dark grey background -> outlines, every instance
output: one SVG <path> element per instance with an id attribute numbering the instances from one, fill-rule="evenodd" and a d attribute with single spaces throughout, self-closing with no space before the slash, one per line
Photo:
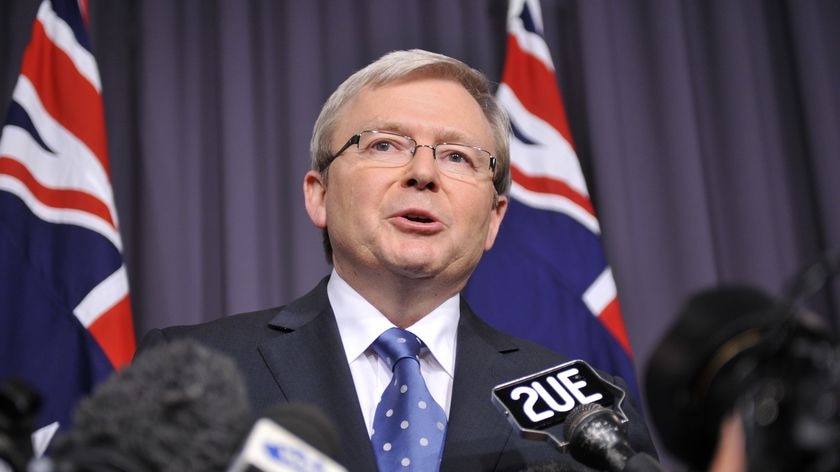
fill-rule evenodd
<path id="1" fill-rule="evenodd" d="M 795 272 L 825 250 L 840 246 L 840 52 L 840 2 L 829 0 L 633 0 L 543 0 L 545 27 L 576 143 L 601 224 L 640 374 L 652 349 L 685 297 L 696 289 L 723 282 L 744 282 L 778 294 Z M 391 49 L 420 47 L 457 57 L 499 80 L 504 54 L 506 2 L 498 0 L 144 0 L 90 0 L 94 48 L 102 74 L 114 185 L 124 241 L 138 335 L 153 327 L 198 322 L 236 312 L 280 304 L 306 291 L 329 270 L 322 255 L 320 236 L 303 211 L 301 182 L 308 165 L 308 143 L 314 119 L 327 95 L 350 73 Z M 39 0 L 0 0 L 0 99 L 7 102 Z M 820 294 L 814 307 L 828 318 L 836 318 L 840 289 Z"/>

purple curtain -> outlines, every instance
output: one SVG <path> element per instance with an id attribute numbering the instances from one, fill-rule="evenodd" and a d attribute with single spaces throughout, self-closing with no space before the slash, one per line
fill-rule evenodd
<path id="1" fill-rule="evenodd" d="M 721 282 L 744 282 L 778 294 L 798 269 L 840 243 L 840 103 L 840 27 L 840 2 L 829 0 L 745 0 L 679 1 L 543 0 L 543 14 L 575 141 L 594 198 L 640 374 L 651 351 L 687 295 L 696 289 Z M 308 168 L 308 144 L 314 120 L 325 98 L 346 76 L 390 49 L 421 47 L 460 58 L 499 80 L 504 51 L 505 0 L 284 0 L 90 0 L 94 47 L 102 74 L 115 191 L 125 246 L 138 334 L 153 327 L 203 321 L 227 314 L 281 304 L 301 294 L 327 273 L 319 235 L 302 210 L 302 176 Z M 0 63 L 3 107 L 8 100 L 38 0 L 0 1 Z M 813 303 L 835 325 L 840 291 L 836 282 Z"/>

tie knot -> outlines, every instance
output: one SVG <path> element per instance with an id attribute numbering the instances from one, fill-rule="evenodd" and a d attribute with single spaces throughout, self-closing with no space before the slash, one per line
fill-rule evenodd
<path id="1" fill-rule="evenodd" d="M 419 352 L 423 345 L 422 341 L 416 336 L 408 331 L 397 328 L 390 328 L 381 334 L 374 342 L 372 346 L 379 356 L 384 359 L 391 365 L 392 371 L 394 366 L 400 359 L 407 358 L 411 358 L 418 359 Z"/>

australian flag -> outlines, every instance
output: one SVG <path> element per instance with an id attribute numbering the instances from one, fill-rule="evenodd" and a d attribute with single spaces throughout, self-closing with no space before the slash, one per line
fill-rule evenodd
<path id="1" fill-rule="evenodd" d="M 136 347 L 122 247 L 109 172 L 99 72 L 89 44 L 83 12 L 76 0 L 45 0 L 40 4 L 0 137 L 0 383 L 13 378 L 30 385 L 43 397 L 37 427 L 66 427 L 77 400 L 90 392 L 93 386 L 130 361 Z"/>
<path id="2" fill-rule="evenodd" d="M 510 116 L 512 124 L 511 153 L 512 188 L 509 208 L 493 249 L 484 256 L 466 288 L 465 295 L 472 305 L 488 322 L 505 331 L 532 340 L 573 358 L 582 359 L 603 370 L 623 377 L 637 394 L 637 389 L 630 345 L 619 306 L 615 283 L 600 242 L 600 229 L 574 147 L 549 50 L 543 35 L 543 23 L 538 0 L 511 0 L 507 22 L 507 51 L 502 80 L 496 96 Z"/>

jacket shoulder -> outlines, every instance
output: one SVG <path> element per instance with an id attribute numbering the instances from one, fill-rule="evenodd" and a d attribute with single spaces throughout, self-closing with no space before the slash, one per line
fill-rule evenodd
<path id="1" fill-rule="evenodd" d="M 152 329 L 144 335 L 138 346 L 138 354 L 154 346 L 178 339 L 191 339 L 212 348 L 227 350 L 233 345 L 244 342 L 252 344 L 256 341 L 277 334 L 277 330 L 269 326 L 269 322 L 281 312 L 284 307 L 277 307 L 268 309 L 226 316 L 202 323 L 190 325 L 181 325 Z"/>

